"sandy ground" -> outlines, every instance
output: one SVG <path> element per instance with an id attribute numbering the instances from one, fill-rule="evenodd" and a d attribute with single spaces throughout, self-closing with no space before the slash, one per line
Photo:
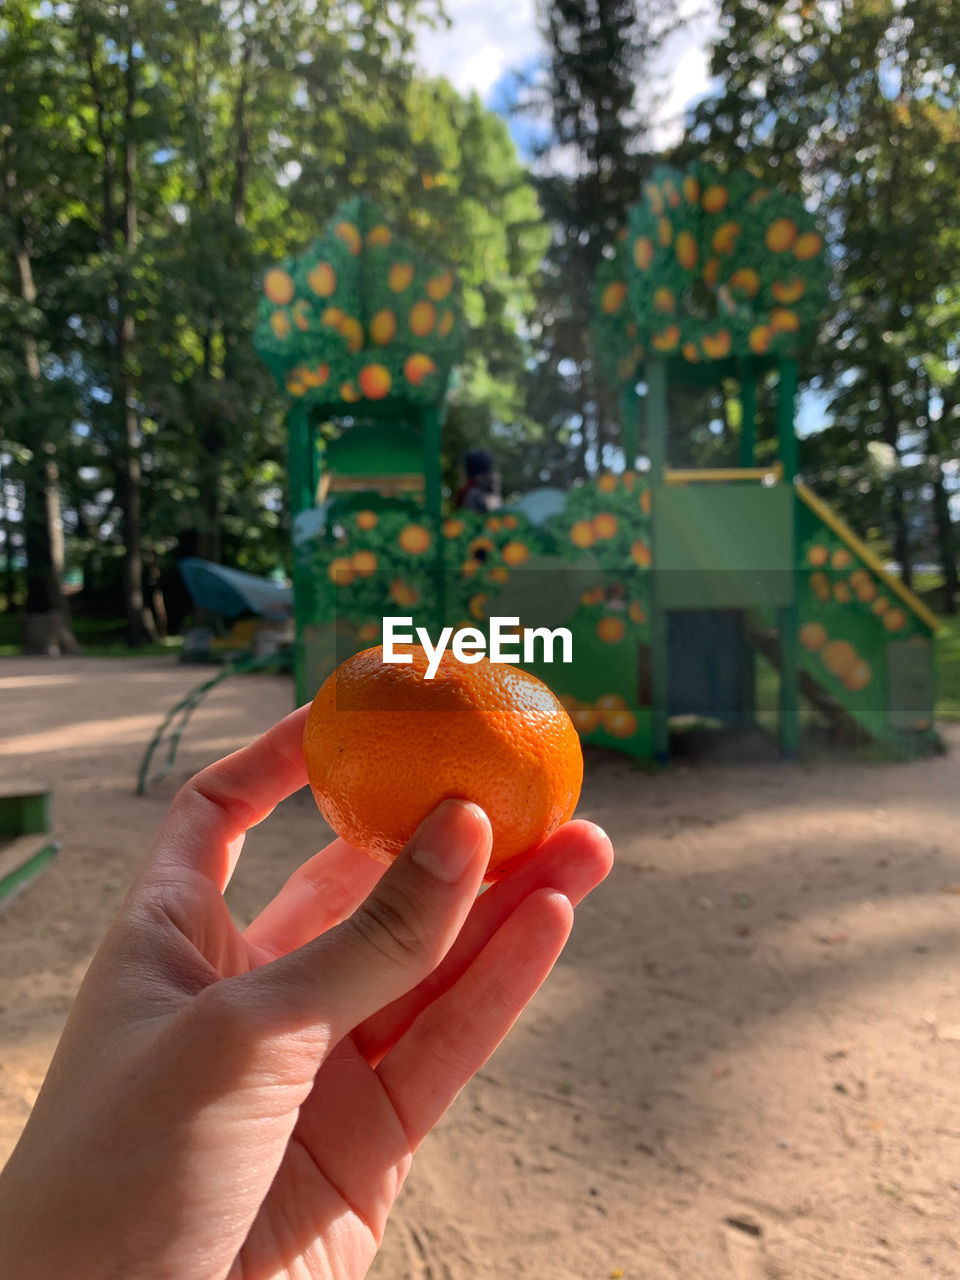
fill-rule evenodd
<path id="1" fill-rule="evenodd" d="M 612 878 L 582 909 L 565 958 L 514 1033 L 425 1144 L 406 1186 L 373 1274 L 381 1280 L 509 1278 L 664 1280 L 868 1280 L 873 1277 L 960 1277 L 960 763 L 960 732 L 953 728 L 952 756 L 910 765 L 685 764 L 654 776 L 613 757 L 590 757 L 580 812 L 609 830 L 619 855 Z M 10 660 L 0 663 L 0 777 L 55 781 L 60 860 L 0 919 L 0 1159 L 10 1150 L 34 1099 L 75 989 L 137 860 L 180 779 L 269 725 L 289 708 L 289 684 L 267 676 L 227 682 L 197 711 L 174 774 L 142 799 L 132 793 L 137 760 L 161 713 L 205 673 L 157 660 Z M 312 801 L 301 792 L 249 837 L 229 902 L 245 922 L 325 835 Z"/>

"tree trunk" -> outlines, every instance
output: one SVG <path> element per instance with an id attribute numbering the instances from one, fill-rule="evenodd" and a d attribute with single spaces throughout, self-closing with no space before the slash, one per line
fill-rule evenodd
<path id="1" fill-rule="evenodd" d="M 941 460 L 937 457 L 931 460 L 933 471 L 933 502 L 938 544 L 938 549 L 944 581 L 943 590 L 943 612 L 953 616 L 957 611 L 957 599 L 960 592 L 960 581 L 958 575 L 954 532 L 950 514 L 949 499 L 944 482 L 944 474 Z"/>
<path id="2" fill-rule="evenodd" d="M 197 556 L 220 564 L 222 557 L 222 527 L 221 478 L 224 435 L 222 420 L 213 408 L 204 439 L 204 479 L 202 499 L 203 523 L 198 531 Z M 240 76 L 233 106 L 233 179 L 231 191 L 230 213 L 235 227 L 244 228 L 249 165 L 250 137 L 247 112 L 253 51 L 253 37 L 249 31 L 244 34 L 240 65 Z M 223 345 L 223 380 L 228 384 L 234 379 L 238 349 L 237 334 L 226 328 L 222 333 Z M 210 316 L 203 337 L 203 365 L 204 377 L 208 384 L 213 377 L 213 358 L 214 318 Z"/>
<path id="3" fill-rule="evenodd" d="M 234 179 L 231 199 L 234 222 L 237 227 L 245 226 L 245 207 L 249 160 L 250 138 L 246 115 L 249 78 L 253 49 L 252 35 L 248 31 L 244 38 L 241 59 L 241 74 L 234 106 L 234 127 L 235 149 Z"/>
<path id="4" fill-rule="evenodd" d="M 101 225 L 101 235 L 105 248 L 112 250 L 114 246 L 115 221 L 114 206 L 114 186 L 116 157 L 114 145 L 107 128 L 107 112 L 105 96 L 97 69 L 94 35 L 85 24 L 81 30 L 89 82 L 94 100 L 97 134 L 103 150 L 103 163 L 101 175 L 102 212 Z"/>
<path id="5" fill-rule="evenodd" d="M 899 419 L 893 394 L 890 370 L 886 365 L 878 371 L 884 411 L 883 422 L 884 440 L 894 451 L 897 467 L 893 474 L 890 505 L 894 547 L 894 555 L 900 567 L 900 576 L 907 588 L 912 586 L 912 560 L 903 484 L 900 472 L 901 457 L 899 437 Z"/>
<path id="6" fill-rule="evenodd" d="M 219 564 L 222 556 L 221 533 L 221 515 L 218 484 L 218 466 L 213 462 L 205 486 L 205 492 L 202 498 L 204 523 L 197 533 L 197 557 Z"/>
<path id="7" fill-rule="evenodd" d="M 949 496 L 945 485 L 940 446 L 931 416 L 928 390 L 926 410 L 928 464 L 931 472 L 933 517 L 937 536 L 938 552 L 943 575 L 943 611 L 950 616 L 957 612 L 957 600 L 960 589 L 958 578 L 956 540 L 951 516 Z M 945 403 L 941 421 L 948 419 L 953 408 Z"/>
<path id="8" fill-rule="evenodd" d="M 29 654 L 73 654 L 81 651 L 73 633 L 66 603 L 62 594 L 63 542 L 60 514 L 59 474 L 55 458 L 41 448 L 34 454 L 26 473 L 24 487 L 24 533 L 26 561 L 26 596 L 22 629 L 22 649 Z"/>
<path id="9" fill-rule="evenodd" d="M 6 478 L 3 470 L 2 455 L 3 441 L 0 439 L 0 530 L 2 530 L 4 542 L 4 591 L 6 612 L 12 613 L 15 608 L 15 578 L 13 544 L 13 527 L 11 522 L 7 497 Z"/>
<path id="10" fill-rule="evenodd" d="M 152 616 L 145 605 L 143 587 L 143 565 L 141 531 L 141 512 L 142 498 L 139 450 L 136 438 L 137 427 L 135 412 L 131 423 L 131 405 L 124 406 L 126 455 L 119 469 L 118 498 L 123 520 L 124 556 L 124 568 L 123 579 L 127 626 L 127 643 L 132 647 L 139 647 L 157 641 L 157 632 Z"/>
<path id="11" fill-rule="evenodd" d="M 202 437 L 201 475 L 202 479 L 200 501 L 202 515 L 197 530 L 197 556 L 215 563 L 221 563 L 221 454 L 223 443 L 220 415 L 215 407 L 208 405 L 207 419 Z M 214 377 L 213 358 L 213 319 L 209 316 L 202 340 L 203 358 L 202 367 L 205 387 L 210 387 Z M 229 381 L 232 377 L 229 345 L 224 355 L 223 368 L 224 381 Z M 225 343 L 229 343 L 229 335 L 225 335 Z"/>
<path id="12" fill-rule="evenodd" d="M 142 484 L 139 425 L 134 374 L 131 364 L 135 325 L 128 293 L 133 254 L 137 245 L 137 206 L 135 190 L 137 155 L 134 127 L 136 88 L 134 40 L 131 32 L 126 51 L 124 121 L 125 139 L 123 177 L 123 237 L 127 260 L 126 276 L 118 292 L 120 304 L 117 351 L 117 382 L 114 395 L 120 400 L 122 420 L 122 461 L 119 471 L 120 482 L 118 497 L 123 519 L 124 555 L 124 589 L 128 645 L 138 647 L 157 640 L 156 626 L 144 603 L 141 524 Z"/>
<path id="13" fill-rule="evenodd" d="M 24 361 L 31 404 L 30 415 L 36 435 L 32 450 L 33 457 L 26 471 L 24 487 L 24 529 L 27 564 L 27 593 L 22 642 L 24 652 L 57 654 L 80 652 L 73 633 L 62 589 L 64 550 L 58 471 L 54 445 L 46 438 L 44 408 L 41 402 L 41 374 L 38 344 L 34 333 L 26 331 L 23 343 Z M 29 248 L 29 236 L 25 234 L 14 248 L 13 258 L 22 299 L 31 306 L 36 304 L 36 291 Z M 16 183 L 11 171 L 7 173 L 8 190 Z"/>

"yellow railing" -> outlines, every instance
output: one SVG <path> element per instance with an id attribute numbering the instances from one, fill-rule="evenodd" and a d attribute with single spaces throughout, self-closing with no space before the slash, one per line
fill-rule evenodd
<path id="1" fill-rule="evenodd" d="M 852 531 L 830 507 L 802 482 L 795 481 L 796 492 L 806 504 L 860 559 L 932 632 L 937 633 L 941 624 L 936 615 L 907 587 L 885 569 L 877 557 Z"/>
<path id="2" fill-rule="evenodd" d="M 764 468 L 673 469 L 668 467 L 664 469 L 664 482 L 669 485 L 681 485 L 690 483 L 743 481 L 765 483 L 780 483 L 783 478 L 783 465 L 779 461 Z"/>

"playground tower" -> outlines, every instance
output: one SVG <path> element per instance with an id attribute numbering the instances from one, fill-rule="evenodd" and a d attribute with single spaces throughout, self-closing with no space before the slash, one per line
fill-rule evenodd
<path id="1" fill-rule="evenodd" d="M 667 758 L 672 724 L 682 717 L 744 730 L 767 720 L 758 689 L 777 687 L 774 727 L 785 755 L 796 753 L 805 717 L 826 721 L 851 741 L 873 741 L 894 754 L 913 755 L 933 747 L 933 616 L 798 477 L 795 411 L 799 359 L 825 300 L 829 277 L 822 234 L 799 200 L 740 174 L 725 179 L 700 166 L 684 171 L 658 170 L 646 185 L 613 254 L 597 273 L 595 333 L 598 362 L 621 398 L 622 465 L 564 493 L 536 490 L 492 515 L 442 511 L 440 456 L 443 404 L 463 339 L 458 283 L 453 272 L 414 253 L 368 200 L 350 201 L 303 256 L 274 266 L 264 276 L 257 346 L 288 396 L 298 699 L 309 698 L 337 661 L 380 640 L 382 616 L 401 613 L 436 634 L 441 625 L 484 627 L 491 616 L 519 616 L 524 627 L 569 626 L 575 638 L 572 664 L 530 664 L 564 699 L 583 739 L 643 757 Z M 719 387 L 739 405 L 739 455 L 734 466 L 700 471 L 671 465 L 670 395 L 679 387 Z M 759 421 L 757 392 L 776 385 L 774 422 Z"/>

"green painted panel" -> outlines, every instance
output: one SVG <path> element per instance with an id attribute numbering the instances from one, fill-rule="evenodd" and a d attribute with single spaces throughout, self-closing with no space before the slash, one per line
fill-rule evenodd
<path id="1" fill-rule="evenodd" d="M 801 665 L 873 738 L 882 742 L 888 730 L 886 669 L 884 659 L 886 634 L 881 620 L 855 598 L 821 599 L 817 594 L 821 580 L 814 575 L 800 573 L 798 584 L 799 653 Z"/>
<path id="2" fill-rule="evenodd" d="M 636 757 L 651 756 L 653 715 L 649 706 L 642 706 L 645 661 L 643 645 L 628 636 L 614 644 L 601 640 L 590 623 L 592 610 L 584 607 L 573 621 L 573 662 L 569 664 L 525 664 L 526 668 L 547 684 L 566 705 L 584 741 L 591 744 L 610 747 Z"/>
<path id="3" fill-rule="evenodd" d="M 388 423 L 360 423 L 344 430 L 340 437 L 328 443 L 325 450 L 325 464 L 327 469 L 336 475 L 357 476 L 406 474 L 422 472 L 424 465 L 424 449 L 421 433 L 400 422 Z"/>
<path id="4" fill-rule="evenodd" d="M 911 754 L 921 749 L 932 728 L 933 654 L 926 627 L 877 574 L 804 503 L 798 501 L 798 593 L 802 666 L 876 741 Z"/>
<path id="5" fill-rule="evenodd" d="M 51 797 L 47 790 L 0 796 L 0 836 L 14 836 L 40 834 L 51 830 Z"/>
<path id="6" fill-rule="evenodd" d="M 665 486 L 657 491 L 653 507 L 654 578 L 657 603 L 660 608 L 757 607 L 791 604 L 793 600 L 793 490 L 785 486 L 766 488 L 753 484 L 693 484 Z"/>
<path id="7" fill-rule="evenodd" d="M 930 729 L 933 716 L 933 682 L 932 647 L 930 642 L 920 637 L 911 640 L 890 642 L 887 647 L 887 679 L 889 724 L 894 730 L 907 732 Z"/>

